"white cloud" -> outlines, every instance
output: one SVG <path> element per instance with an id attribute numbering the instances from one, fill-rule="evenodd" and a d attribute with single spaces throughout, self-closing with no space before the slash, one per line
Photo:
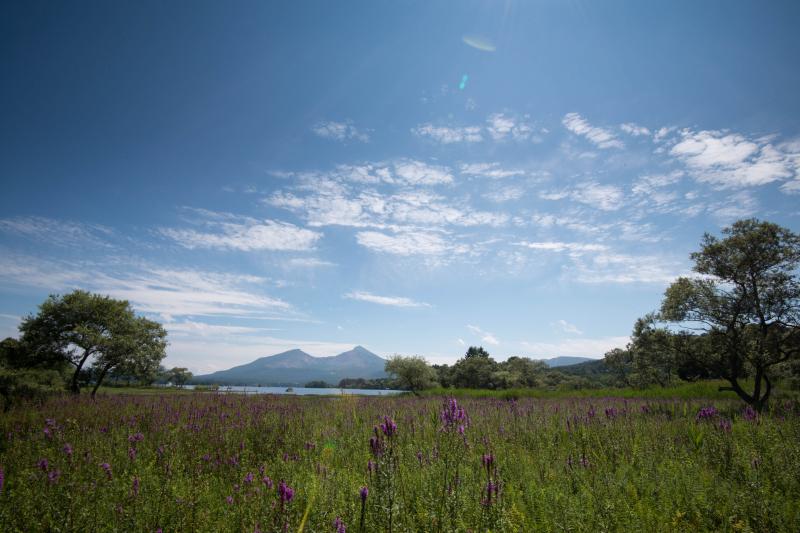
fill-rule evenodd
<path id="1" fill-rule="evenodd" d="M 667 174 L 655 174 L 642 176 L 635 182 L 632 188 L 632 192 L 637 195 L 649 195 L 655 193 L 657 190 L 679 182 L 684 174 L 682 171 L 674 171 Z"/>
<path id="2" fill-rule="evenodd" d="M 577 335 L 581 335 L 584 333 L 575 325 L 570 323 L 563 319 L 556 320 L 556 324 L 564 333 Z"/>
<path id="3" fill-rule="evenodd" d="M 371 231 L 357 232 L 356 238 L 359 244 L 374 251 L 406 256 L 413 255 L 436 255 L 451 251 L 456 251 L 457 247 L 448 242 L 439 234 L 417 231 L 408 231 L 392 235 Z"/>
<path id="4" fill-rule="evenodd" d="M 437 126 L 427 123 L 416 127 L 411 130 L 415 135 L 422 137 L 428 137 L 443 144 L 447 144 L 463 142 L 473 143 L 482 141 L 481 128 L 478 126 L 454 127 Z"/>
<path id="5" fill-rule="evenodd" d="M 498 179 L 524 175 L 526 171 L 520 170 L 515 170 L 505 169 L 501 167 L 500 163 L 494 162 L 489 163 L 483 163 L 463 164 L 460 169 L 462 175 L 484 177 L 495 179 Z"/>
<path id="6" fill-rule="evenodd" d="M 520 199 L 525 193 L 525 189 L 518 186 L 509 186 L 488 192 L 483 195 L 486 198 L 497 203 L 501 203 Z"/>
<path id="7" fill-rule="evenodd" d="M 448 168 L 441 166 L 431 165 L 415 160 L 408 159 L 399 161 L 394 164 L 394 169 L 396 174 L 400 180 L 407 185 L 427 185 L 448 184 L 453 182 L 453 177 Z"/>
<path id="8" fill-rule="evenodd" d="M 298 227 L 289 223 L 271 220 L 258 220 L 244 217 L 241 222 L 207 222 L 206 224 L 217 231 L 211 232 L 204 232 L 191 229 L 164 228 L 160 230 L 163 235 L 175 241 L 182 246 L 189 249 L 201 248 L 206 249 L 214 248 L 247 251 L 265 250 L 282 251 L 303 251 L 312 250 L 317 241 L 322 237 L 321 233 Z"/>
<path id="9" fill-rule="evenodd" d="M 476 335 L 484 342 L 491 345 L 499 345 L 500 341 L 491 333 L 482 330 L 480 327 L 472 325 L 465 326 Z"/>
<path id="10" fill-rule="evenodd" d="M 740 134 L 717 131 L 698 131 L 682 130 L 680 141 L 671 148 L 670 153 L 686 164 L 697 181 L 710 183 L 723 187 L 740 187 L 757 186 L 797 176 L 800 169 L 800 158 L 797 152 L 793 152 L 790 144 L 774 146 L 768 138 L 749 139 Z"/>
<path id="11" fill-rule="evenodd" d="M 32 216 L 19 217 L 0 219 L 0 231 L 63 247 L 101 247 L 108 248 L 112 247 L 111 240 L 114 236 L 114 232 L 106 226 L 51 219 L 46 217 Z"/>
<path id="12" fill-rule="evenodd" d="M 604 185 L 593 182 L 584 182 L 570 189 L 540 193 L 539 197 L 546 200 L 560 200 L 565 198 L 569 198 L 574 201 L 588 205 L 596 209 L 607 211 L 614 211 L 619 209 L 623 206 L 624 196 L 623 192 L 619 187 L 612 185 Z"/>
<path id="13" fill-rule="evenodd" d="M 406 308 L 419 308 L 430 307 L 429 304 L 422 302 L 417 302 L 406 297 L 388 296 L 383 296 L 374 294 L 364 291 L 354 291 L 344 295 L 345 298 L 373 303 L 381 305 Z"/>
<path id="14" fill-rule="evenodd" d="M 605 251 L 609 248 L 604 245 L 588 243 L 572 243 L 552 241 L 542 242 L 532 242 L 522 241 L 522 242 L 513 243 L 518 246 L 522 246 L 530 249 L 555 252 L 568 252 L 578 254 L 586 252 L 600 252 Z"/>
<path id="15" fill-rule="evenodd" d="M 620 283 L 618 284 L 647 283 L 668 284 L 687 271 L 682 266 L 673 260 L 665 257 L 648 255 L 637 256 L 619 253 L 603 252 L 591 255 L 571 255 L 573 265 L 564 269 L 563 274 L 565 279 L 582 283 L 597 284 Z"/>
<path id="16" fill-rule="evenodd" d="M 394 185 L 409 185 L 393 193 L 385 194 L 372 189 L 355 188 L 336 180 L 336 176 L 304 175 L 298 177 L 301 183 L 294 192 L 278 191 L 263 201 L 270 205 L 285 208 L 299 215 L 312 227 L 335 225 L 354 227 L 397 230 L 409 225 L 441 230 L 448 226 L 477 226 L 481 225 L 500 226 L 508 224 L 509 216 L 504 213 L 481 211 L 470 206 L 465 198 L 454 202 L 420 185 L 446 183 L 453 178 L 445 167 L 432 166 L 416 161 L 404 160 L 395 164 L 396 172 L 391 179 Z M 366 169 L 360 176 L 375 169 Z"/>
<path id="17" fill-rule="evenodd" d="M 591 142 L 602 149 L 613 148 L 623 148 L 624 144 L 617 138 L 611 130 L 593 126 L 577 113 L 572 112 L 565 115 L 561 123 L 572 133 L 586 137 Z"/>
<path id="18" fill-rule="evenodd" d="M 312 131 L 317 135 L 321 137 L 340 141 L 355 140 L 362 142 L 369 142 L 370 138 L 367 132 L 358 129 L 349 121 L 345 122 L 327 121 L 320 121 L 312 127 Z"/>
<path id="19" fill-rule="evenodd" d="M 562 356 L 580 356 L 585 357 L 600 358 L 607 352 L 615 348 L 624 348 L 630 340 L 630 337 L 622 336 L 616 336 L 591 339 L 579 338 L 581 339 L 568 339 L 558 342 L 553 343 L 537 342 L 521 342 L 521 344 L 530 354 L 531 358 L 548 358 Z"/>
<path id="20" fill-rule="evenodd" d="M 523 120 L 508 115 L 503 113 L 494 113 L 487 118 L 487 130 L 492 139 L 499 142 L 508 138 L 518 141 L 522 141 L 530 139 L 534 133 L 534 129 L 532 125 L 524 121 L 528 117 L 523 117 Z"/>
<path id="21" fill-rule="evenodd" d="M 54 261 L 28 256 L 5 254 L 0 257 L 0 284 L 43 288 L 50 292 L 61 292 L 79 288 L 109 295 L 115 298 L 129 300 L 137 311 L 163 316 L 220 316 L 274 319 L 304 319 L 289 303 L 264 293 L 264 286 L 269 284 L 269 280 L 259 276 L 225 273 L 204 270 L 163 268 L 149 264 L 128 264 L 123 272 L 119 270 L 120 261 L 111 261 L 104 264 L 84 262 Z"/>
<path id="22" fill-rule="evenodd" d="M 337 266 L 336 263 L 331 262 L 323 260 L 316 258 L 293 258 L 288 261 L 287 264 L 289 267 L 302 268 L 313 268 L 326 267 Z"/>
<path id="23" fill-rule="evenodd" d="M 504 113 L 493 113 L 486 118 L 486 127 L 476 126 L 445 126 L 428 123 L 421 124 L 410 130 L 417 136 L 429 138 L 443 144 L 462 143 L 476 143 L 481 142 L 488 138 L 495 141 L 503 141 L 507 140 L 539 142 L 543 140 L 541 136 L 549 132 L 546 128 L 535 128 L 527 115 L 520 117 Z"/>
<path id="24" fill-rule="evenodd" d="M 718 222 L 723 223 L 729 223 L 739 219 L 749 217 L 755 214 L 758 210 L 758 202 L 753 195 L 745 191 L 741 191 L 733 194 L 722 200 L 711 203 L 707 209 Z"/>
<path id="25" fill-rule="evenodd" d="M 649 129 L 645 127 L 638 125 L 634 123 L 625 123 L 620 125 L 620 129 L 624 132 L 634 136 L 649 136 L 651 133 Z"/>

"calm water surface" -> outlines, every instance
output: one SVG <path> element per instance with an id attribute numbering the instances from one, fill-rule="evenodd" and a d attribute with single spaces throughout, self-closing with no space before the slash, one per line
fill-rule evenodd
<path id="1" fill-rule="evenodd" d="M 393 395 L 405 392 L 401 390 L 375 389 L 346 389 L 334 388 L 276 387 L 236 386 L 219 386 L 219 392 L 231 392 L 249 394 L 283 394 L 306 395 L 359 395 L 380 396 Z M 187 385 L 183 388 L 192 389 L 196 387 L 193 385 Z"/>

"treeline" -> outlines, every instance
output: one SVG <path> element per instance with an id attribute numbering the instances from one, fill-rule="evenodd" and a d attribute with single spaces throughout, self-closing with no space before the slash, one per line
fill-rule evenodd
<path id="1" fill-rule="evenodd" d="M 564 389 L 595 388 L 613 385 L 613 377 L 603 365 L 601 361 L 596 361 L 556 368 L 549 368 L 543 361 L 514 356 L 498 363 L 483 347 L 470 346 L 462 358 L 452 365 L 428 365 L 424 358 L 417 356 L 407 357 L 395 355 L 387 361 L 386 370 L 393 378 L 395 387 L 407 390 L 417 391 L 435 387 L 481 389 L 557 388 Z"/>
<path id="2" fill-rule="evenodd" d="M 748 218 L 722 230 L 723 239 L 705 233 L 699 251 L 691 254 L 696 277 L 680 277 L 667 288 L 660 309 L 636 320 L 630 343 L 623 349 L 616 349 L 606 353 L 602 365 L 573 365 L 586 371 L 572 374 L 572 379 L 586 380 L 588 385 L 610 380 L 617 385 L 639 387 L 655 385 L 667 386 L 677 380 L 690 381 L 713 378 L 725 380 L 730 384 L 720 389 L 731 391 L 759 411 L 767 406 L 776 383 L 781 380 L 794 387 L 800 384 L 800 236 L 773 223 Z M 481 348 L 472 348 L 453 366 L 428 366 L 422 358 L 392 358 L 385 368 L 410 390 L 419 390 L 438 384 L 445 387 L 486 388 L 533 387 L 551 384 L 559 378 L 558 373 L 548 372 L 533 360 L 514 357 L 498 364 Z"/>

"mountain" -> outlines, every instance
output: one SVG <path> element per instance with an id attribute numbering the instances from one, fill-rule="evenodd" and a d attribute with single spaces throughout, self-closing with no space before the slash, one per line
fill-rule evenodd
<path id="1" fill-rule="evenodd" d="M 560 356 L 556 357 L 542 360 L 547 366 L 551 368 L 564 366 L 573 365 L 586 362 L 594 360 L 591 358 L 584 357 L 566 356 Z"/>
<path id="2" fill-rule="evenodd" d="M 191 382 L 226 385 L 259 385 L 300 386 L 311 381 L 319 380 L 334 384 L 345 378 L 379 378 L 386 377 L 384 370 L 385 360 L 361 346 L 357 346 L 353 349 L 331 357 L 314 357 L 301 350 L 296 349 L 257 359 L 253 362 L 205 375 L 195 376 Z"/>

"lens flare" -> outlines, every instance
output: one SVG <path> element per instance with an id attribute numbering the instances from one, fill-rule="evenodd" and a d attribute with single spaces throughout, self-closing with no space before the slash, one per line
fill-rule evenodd
<path id="1" fill-rule="evenodd" d="M 485 52 L 492 52 L 496 51 L 496 46 L 486 37 L 478 35 L 465 35 L 462 37 L 462 41 L 469 46 Z"/>

